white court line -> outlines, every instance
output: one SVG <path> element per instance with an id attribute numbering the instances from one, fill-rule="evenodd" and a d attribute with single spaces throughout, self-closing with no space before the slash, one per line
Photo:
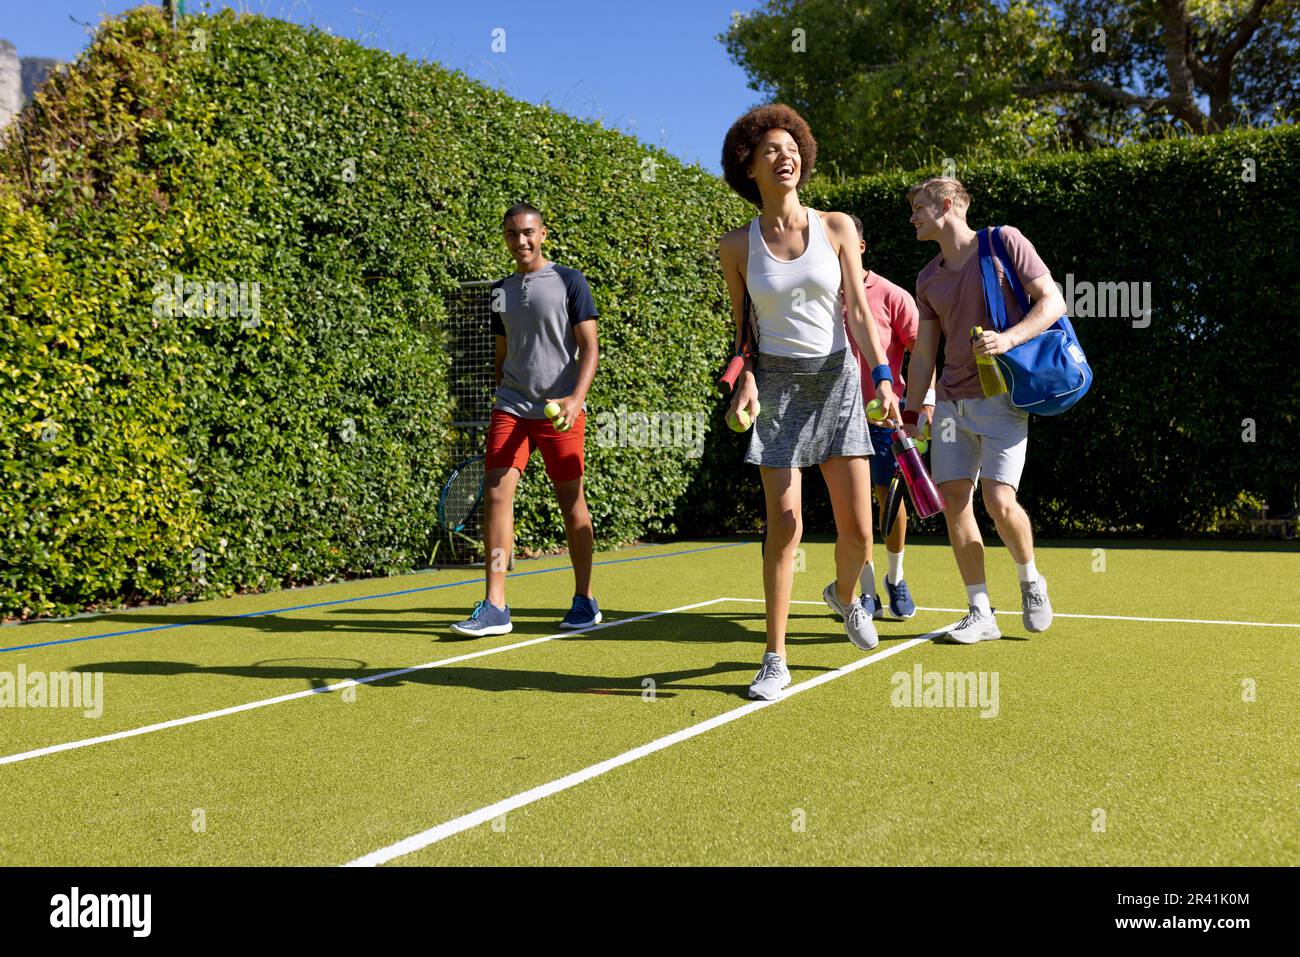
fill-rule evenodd
<path id="1" fill-rule="evenodd" d="M 576 772 L 502 800 L 365 855 L 344 865 L 350 867 L 376 866 L 409 854 L 496 818 L 501 815 L 573 787 L 651 754 L 739 719 L 794 695 L 838 678 L 878 661 L 939 636 L 943 632 L 931 632 L 792 686 L 776 701 L 755 701 L 640 746 Z"/>
<path id="2" fill-rule="evenodd" d="M 1054 617 L 1065 618 L 1171 623 L 1229 625 L 1263 627 L 1290 628 L 1300 628 L 1300 623 L 1271 623 L 1246 621 L 1191 619 L 1075 614 L 1054 612 Z M 960 608 L 926 607 L 917 606 L 917 611 L 938 612 L 948 612 L 964 614 L 970 609 Z M 816 605 L 826 607 L 824 601 L 792 600 L 791 604 Z M 726 600 L 750 603 L 763 603 L 766 599 L 750 598 L 734 598 Z M 997 615 L 1021 615 L 1018 611 L 996 611 Z"/>
<path id="3" fill-rule="evenodd" d="M 502 646 L 438 660 L 362 678 L 350 679 L 321 688 L 315 688 L 126 730 L 91 738 L 53 745 L 25 752 L 0 757 L 0 766 L 19 762 L 47 755 L 91 746 L 200 722 L 281 703 L 344 689 L 517 649 L 575 635 L 585 634 L 669 614 L 678 613 L 727 601 L 726 597 L 603 623 L 583 629 L 575 629 Z"/>
<path id="4" fill-rule="evenodd" d="M 407 855 L 494 819 L 504 814 L 573 787 L 651 754 L 731 722 L 776 703 L 776 701 L 757 701 L 739 707 L 558 779 L 512 796 L 446 822 L 352 861 L 343 866 L 354 867 L 377 866 Z M 940 636 L 943 630 L 928 633 L 793 686 L 779 700 L 835 679 L 877 661 Z M 1245 625 L 1263 627 L 1300 628 L 1300 624 L 1071 614 L 1057 613 L 1056 617 L 1197 624 Z M 917 607 L 920 611 L 965 613 L 966 608 Z M 765 599 L 747 598 L 718 599 L 743 603 L 762 603 Z M 792 600 L 791 604 L 826 606 L 822 601 Z M 1013 615 L 1019 612 L 1003 611 L 998 614 Z"/>

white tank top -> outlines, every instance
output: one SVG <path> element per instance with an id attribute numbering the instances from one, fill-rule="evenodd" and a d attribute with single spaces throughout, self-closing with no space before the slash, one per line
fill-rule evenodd
<path id="1" fill-rule="evenodd" d="M 760 353 L 786 357 L 813 357 L 830 355 L 847 347 L 845 327 L 839 312 L 840 264 L 817 212 L 805 206 L 809 221 L 808 244 L 803 254 L 793 261 L 782 261 L 773 256 L 763 239 L 758 215 L 750 223 L 747 274 L 747 286 L 758 320 Z"/>

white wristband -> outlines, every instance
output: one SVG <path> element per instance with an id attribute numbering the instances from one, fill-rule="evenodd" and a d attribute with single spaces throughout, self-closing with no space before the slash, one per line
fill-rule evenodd
<path id="1" fill-rule="evenodd" d="M 932 388 L 926 392 L 922 405 L 925 406 L 934 406 L 936 403 L 936 395 L 935 390 Z"/>

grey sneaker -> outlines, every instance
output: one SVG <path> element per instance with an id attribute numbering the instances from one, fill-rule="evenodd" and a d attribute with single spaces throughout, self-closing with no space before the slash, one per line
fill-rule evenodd
<path id="1" fill-rule="evenodd" d="M 780 656 L 772 652 L 766 652 L 762 663 L 749 689 L 749 697 L 767 700 L 775 700 L 779 695 L 780 691 L 790 685 L 791 677 L 785 664 Z"/>
<path id="2" fill-rule="evenodd" d="M 850 641 L 861 650 L 868 651 L 873 650 L 878 644 L 879 639 L 871 614 L 858 602 L 852 602 L 846 606 L 840 603 L 836 594 L 836 584 L 833 580 L 823 592 L 823 599 L 829 607 L 843 619 L 846 633 Z"/>
<path id="3" fill-rule="evenodd" d="M 1031 633 L 1038 633 L 1046 631 L 1053 621 L 1053 613 L 1047 593 L 1047 586 L 1045 578 L 1041 574 L 1036 582 L 1021 582 L 1022 602 L 1022 615 L 1024 627 Z"/>
<path id="4" fill-rule="evenodd" d="M 512 631 L 509 606 L 496 606 L 486 600 L 479 600 L 469 618 L 461 622 L 450 625 L 450 630 L 459 635 L 470 637 L 492 636 L 506 634 Z"/>
<path id="5" fill-rule="evenodd" d="M 999 639 L 1001 634 L 997 624 L 995 614 L 983 615 L 973 606 L 969 606 L 968 614 L 944 632 L 941 638 L 951 642 L 962 644 L 972 644 L 982 641 Z"/>

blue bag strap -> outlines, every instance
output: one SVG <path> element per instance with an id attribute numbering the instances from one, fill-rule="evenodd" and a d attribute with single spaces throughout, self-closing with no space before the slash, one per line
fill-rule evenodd
<path id="1" fill-rule="evenodd" d="M 991 325 L 995 331 L 1004 331 L 1007 325 L 1005 305 L 996 271 L 994 267 L 990 241 L 991 230 L 985 228 L 977 233 L 978 249 L 986 305 Z"/>
<path id="2" fill-rule="evenodd" d="M 1022 315 L 1027 315 L 1031 307 L 1014 265 L 1000 235 L 1002 227 L 997 227 L 992 230 L 991 240 L 994 253 L 1001 262 L 1008 281 L 1022 311 Z"/>

